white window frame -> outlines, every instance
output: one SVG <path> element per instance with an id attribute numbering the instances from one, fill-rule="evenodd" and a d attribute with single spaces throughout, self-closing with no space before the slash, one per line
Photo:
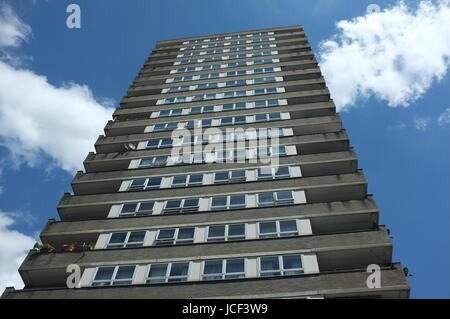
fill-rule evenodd
<path id="1" fill-rule="evenodd" d="M 266 221 L 261 221 L 257 223 L 257 233 L 258 239 L 273 238 L 286 238 L 298 236 L 300 235 L 300 232 L 297 221 L 296 219 L 288 219 L 288 220 Z M 296 233 L 295 235 L 291 235 L 283 236 L 283 234 L 288 234 L 295 233 L 292 231 L 281 231 L 281 222 L 285 222 L 283 221 L 290 221 L 294 223 L 296 228 Z M 275 222 L 276 231 L 271 233 L 261 233 L 261 228 L 260 228 L 262 223 L 271 223 Z M 270 236 L 268 237 L 263 237 L 265 236 Z"/>
<path id="2" fill-rule="evenodd" d="M 173 199 L 165 201 L 163 211 L 162 209 L 162 214 L 172 214 L 191 213 L 198 212 L 200 207 L 199 208 L 200 202 L 200 198 L 189 198 L 187 199 Z M 167 210 L 167 204 L 171 201 L 180 201 L 179 211 L 175 212 L 172 212 L 172 209 L 169 208 L 169 211 L 165 211 Z M 197 206 L 189 206 L 189 208 L 185 207 L 184 206 L 186 202 L 192 200 L 197 200 Z M 198 208 L 195 210 L 190 210 L 193 208 Z"/>
<path id="3" fill-rule="evenodd" d="M 147 235 L 147 231 L 143 230 L 135 230 L 137 231 L 132 231 L 114 232 L 110 233 L 109 236 L 106 247 L 108 249 L 121 248 L 125 248 L 142 247 L 145 241 L 145 239 Z M 110 241 L 113 235 L 115 234 L 119 234 L 122 233 L 126 233 L 125 241 L 121 244 L 111 244 Z M 135 233 L 137 232 L 143 232 L 145 233 L 143 238 L 141 242 L 129 242 L 129 239 L 131 235 L 131 233 Z M 129 244 L 133 244 L 133 246 L 127 247 Z M 109 247 L 110 245 L 114 245 L 116 247 Z M 141 245 L 136 245 L 139 244 Z"/>
<path id="4" fill-rule="evenodd" d="M 127 283 L 123 285 L 128 285 L 133 283 L 133 278 L 136 271 L 136 265 L 118 265 L 116 266 L 100 266 L 96 267 L 94 276 L 92 277 L 91 286 L 96 286 L 94 287 L 103 286 L 117 286 L 121 285 L 114 285 L 115 282 L 127 282 L 131 281 L 131 283 L 127 284 Z M 114 267 L 113 273 L 110 280 L 95 280 L 95 278 L 100 268 L 111 268 L 109 267 Z M 120 267 L 134 267 L 133 273 L 131 279 L 127 278 L 128 279 L 116 279 L 117 274 Z M 109 284 L 103 285 L 95 285 L 95 283 L 101 283 L 104 282 L 106 283 L 109 282 Z"/>
<path id="5" fill-rule="evenodd" d="M 152 215 L 154 211 L 156 203 L 156 201 L 146 201 L 148 202 L 129 203 L 122 204 L 120 208 L 119 217 L 124 217 L 143 216 Z M 153 207 L 150 213 L 139 213 L 140 206 L 144 203 L 153 203 Z M 122 211 L 124 206 L 130 204 L 136 204 L 136 209 L 135 207 L 134 213 L 129 213 L 123 214 Z"/>
<path id="6" fill-rule="evenodd" d="M 300 275 L 305 273 L 303 262 L 303 258 L 302 254 L 289 254 L 285 255 L 280 255 L 262 256 L 258 257 L 258 261 L 257 265 L 258 265 L 257 273 L 258 277 L 274 277 L 283 276 Z M 278 270 L 262 270 L 261 263 L 261 259 L 266 257 L 276 257 L 278 258 L 279 268 Z M 284 267 L 283 257 L 287 257 L 290 256 L 299 256 L 300 258 L 301 264 L 302 268 L 286 269 Z M 263 273 L 270 273 L 272 272 L 280 272 L 280 275 L 278 275 L 262 276 Z M 285 272 L 290 272 L 293 271 L 301 271 L 301 273 L 299 274 L 285 274 Z"/>
<path id="7" fill-rule="evenodd" d="M 206 260 L 202 262 L 202 266 L 201 279 L 203 281 L 207 281 L 206 277 L 219 277 L 221 278 L 215 279 L 209 279 L 212 280 L 237 279 L 241 279 L 246 277 L 247 267 L 247 265 L 246 258 L 231 258 L 227 259 L 211 260 Z M 228 261 L 232 261 L 233 260 L 243 260 L 244 269 L 243 272 L 235 273 L 228 273 L 226 272 L 226 268 Z M 221 261 L 222 265 L 222 272 L 220 273 L 209 274 L 205 274 L 205 269 L 207 261 L 208 262 L 219 262 L 217 261 Z M 241 276 L 243 277 L 233 278 L 225 278 L 228 276 Z"/>
<path id="8" fill-rule="evenodd" d="M 205 235 L 206 237 L 206 242 L 223 242 L 228 241 L 245 240 L 247 236 L 247 224 L 245 223 L 238 223 L 236 224 L 216 225 L 210 225 L 206 227 Z M 234 226 L 237 225 L 244 225 L 244 234 L 242 235 L 231 235 L 229 234 L 229 230 L 230 226 Z M 224 236 L 220 236 L 210 237 L 209 235 L 209 231 L 211 227 L 224 227 Z M 245 238 L 239 238 L 243 236 Z M 216 240 L 213 239 L 218 239 Z"/>
<path id="9" fill-rule="evenodd" d="M 197 227 L 184 227 L 180 228 L 174 228 L 162 229 L 158 230 L 155 239 L 153 246 L 170 246 L 177 245 L 190 244 L 194 243 L 196 228 Z M 185 229 L 189 229 L 191 228 L 195 229 L 191 240 L 184 239 L 180 239 L 178 238 L 180 230 Z M 166 231 L 169 230 L 174 230 L 174 234 L 172 238 L 170 239 L 157 239 L 160 235 L 161 231 Z M 173 242 L 171 244 L 163 245 L 158 245 L 158 243 L 166 242 L 170 242 L 169 241 Z"/>
<path id="10" fill-rule="evenodd" d="M 246 194 L 233 194 L 235 195 L 216 196 L 214 196 L 210 198 L 210 202 L 209 204 L 210 210 L 224 210 L 241 209 L 246 207 L 247 201 Z M 244 196 L 244 200 L 243 207 L 232 207 L 231 204 L 231 198 L 234 196 Z M 227 201 L 225 206 L 220 206 L 220 208 L 218 209 L 213 209 L 214 206 L 212 205 L 213 203 L 214 198 L 218 198 L 221 197 L 226 197 Z M 239 206 L 242 206 L 242 204 L 239 204 Z"/>
<path id="11" fill-rule="evenodd" d="M 151 268 L 154 265 L 160 265 L 165 264 L 167 265 L 166 270 L 165 276 L 163 277 L 154 277 L 152 278 L 163 279 L 163 283 L 176 282 L 183 282 L 188 281 L 191 263 L 190 261 L 186 261 L 186 262 L 182 261 L 184 262 L 177 262 L 157 263 L 153 263 L 148 265 L 148 270 L 147 268 L 145 282 L 148 284 L 157 284 L 162 282 L 158 282 L 152 283 L 148 281 L 151 280 L 150 274 Z M 188 264 L 188 268 L 187 273 L 185 276 L 170 276 L 171 271 L 174 264 Z M 171 279 L 186 279 L 184 280 L 179 280 L 171 281 Z"/>

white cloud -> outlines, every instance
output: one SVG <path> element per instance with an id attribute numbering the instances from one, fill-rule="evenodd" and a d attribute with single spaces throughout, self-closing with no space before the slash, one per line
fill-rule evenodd
<path id="1" fill-rule="evenodd" d="M 26 24 L 18 17 L 10 6 L 4 2 L 0 2 L 0 47 L 4 48 L 7 47 L 19 47 L 22 42 L 27 42 L 32 32 L 31 27 Z"/>
<path id="2" fill-rule="evenodd" d="M 10 214 L 0 211 L 0 295 L 6 287 L 13 286 L 18 289 L 23 288 L 23 283 L 18 272 L 18 269 L 28 252 L 33 246 L 36 241 L 35 239 L 10 228 L 14 224 L 14 220 Z"/>
<path id="3" fill-rule="evenodd" d="M 72 172 L 82 168 L 82 162 L 89 151 L 93 149 L 94 142 L 113 112 L 111 99 L 104 99 L 99 102 L 94 98 L 92 93 L 87 86 L 74 83 L 58 86 L 51 85 L 45 76 L 36 74 L 33 71 L 17 67 L 22 64 L 16 53 L 11 53 L 11 48 L 17 49 L 21 43 L 28 40 L 32 32 L 30 27 L 20 20 L 9 5 L 0 3 L 0 82 L 0 146 L 6 147 L 10 152 L 13 163 L 18 164 L 24 162 L 31 166 L 45 164 L 45 168 L 57 166 L 67 171 Z M 46 155 L 53 159 L 51 163 L 43 163 Z"/>
<path id="4" fill-rule="evenodd" d="M 431 124 L 431 118 L 425 117 L 427 118 L 418 118 L 414 120 L 414 126 L 417 130 L 424 131 L 428 129 L 430 122 Z"/>
<path id="5" fill-rule="evenodd" d="M 450 108 L 448 108 L 439 116 L 438 120 L 438 124 L 441 126 L 449 125 L 450 123 Z"/>
<path id="6" fill-rule="evenodd" d="M 400 2 L 395 6 L 378 13 L 372 13 L 350 20 L 343 20 L 336 23 L 339 30 L 331 39 L 324 41 L 320 44 L 320 65 L 331 91 L 333 97 L 339 110 L 356 104 L 360 98 L 368 98 L 372 96 L 388 102 L 390 107 L 403 106 L 408 106 L 422 96 L 431 87 L 434 82 L 442 79 L 446 74 L 450 65 L 450 0 L 444 0 L 436 2 L 420 1 L 416 9 L 408 8 L 404 2 Z"/>
<path id="7" fill-rule="evenodd" d="M 88 87 L 72 83 L 59 87 L 51 85 L 44 76 L 38 75 L 28 70 L 18 69 L 0 61 L 0 143 L 7 148 L 16 159 L 24 160 L 31 166 L 39 164 L 43 153 L 53 158 L 56 164 L 67 171 L 73 171 L 81 168 L 81 164 L 87 154 L 91 150 L 96 139 L 102 128 L 111 117 L 112 109 L 97 103 Z"/>

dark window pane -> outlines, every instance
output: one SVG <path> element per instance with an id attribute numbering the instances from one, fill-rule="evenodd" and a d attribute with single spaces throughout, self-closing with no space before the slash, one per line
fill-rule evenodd
<path id="1" fill-rule="evenodd" d="M 139 231 L 137 232 L 131 232 L 129 237 L 128 242 L 143 242 L 143 241 L 145 237 L 146 232 L 144 231 Z"/>
<path id="2" fill-rule="evenodd" d="M 170 275 L 171 276 L 186 276 L 188 272 L 188 268 L 189 264 L 187 263 L 173 263 L 171 268 Z"/>
<path id="3" fill-rule="evenodd" d="M 222 261 L 220 260 L 218 261 L 205 261 L 204 268 L 204 274 L 215 274 L 222 273 Z"/>
<path id="4" fill-rule="evenodd" d="M 114 270 L 115 267 L 102 267 L 98 269 L 94 280 L 108 280 L 112 279 L 112 277 Z"/>
<path id="5" fill-rule="evenodd" d="M 261 269 L 262 271 L 273 270 L 279 270 L 279 262 L 278 257 L 262 257 L 261 260 Z"/>
<path id="6" fill-rule="evenodd" d="M 233 273 L 244 272 L 244 259 L 233 259 L 231 260 L 227 260 L 226 265 L 226 272 L 229 273 Z"/>
<path id="7" fill-rule="evenodd" d="M 166 276 L 167 268 L 167 264 L 154 264 L 156 265 L 151 265 L 149 275 L 149 277 L 164 277 Z"/>
<path id="8" fill-rule="evenodd" d="M 296 222 L 295 220 L 291 220 L 289 221 L 280 221 L 280 230 L 283 232 L 288 232 L 297 231 L 297 227 Z"/>
<path id="9" fill-rule="evenodd" d="M 124 204 L 122 209 L 121 213 L 131 213 L 135 212 L 137 205 L 136 203 L 132 204 Z"/>
<path id="10" fill-rule="evenodd" d="M 228 230 L 228 234 L 229 236 L 244 235 L 245 233 L 245 224 L 239 224 L 235 225 L 230 225 Z"/>
<path id="11" fill-rule="evenodd" d="M 115 279 L 131 279 L 133 276 L 135 268 L 135 266 L 120 266 L 117 271 Z"/>
<path id="12" fill-rule="evenodd" d="M 225 236 L 225 226 L 210 226 L 209 229 L 208 233 L 208 237 L 221 237 Z"/>
<path id="13" fill-rule="evenodd" d="M 124 243 L 127 235 L 127 232 L 123 232 L 121 233 L 114 233 L 112 234 L 110 239 L 109 244 L 113 244 Z"/>
<path id="14" fill-rule="evenodd" d="M 163 229 L 165 230 L 160 230 L 158 235 L 158 239 L 170 239 L 174 238 L 175 230 L 176 229 Z"/>
<path id="15" fill-rule="evenodd" d="M 179 229 L 178 235 L 178 239 L 189 239 L 193 238 L 194 234 L 195 228 L 181 228 L 183 229 Z"/>
<path id="16" fill-rule="evenodd" d="M 139 212 L 146 211 L 151 211 L 153 209 L 154 203 L 155 202 L 144 202 L 143 204 L 142 202 L 139 208 Z"/>
<path id="17" fill-rule="evenodd" d="M 288 256 L 283 256 L 283 268 L 286 269 L 291 269 L 302 268 L 301 260 L 301 256 L 299 255 L 290 255 Z"/>
<path id="18" fill-rule="evenodd" d="M 265 233 L 275 233 L 276 231 L 276 222 L 264 222 L 259 224 L 260 232 L 260 233 L 264 234 Z"/>

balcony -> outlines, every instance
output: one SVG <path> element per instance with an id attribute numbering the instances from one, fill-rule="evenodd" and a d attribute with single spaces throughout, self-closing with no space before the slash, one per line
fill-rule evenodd
<path id="1" fill-rule="evenodd" d="M 163 172 L 165 170 L 146 169 L 117 171 L 111 172 L 88 173 L 78 172 L 72 182 L 72 189 L 76 195 L 85 195 L 118 192 L 123 180 L 140 178 L 163 177 L 184 174 L 186 170 L 184 166 L 177 166 L 172 168 L 169 174 Z M 357 169 L 357 159 L 352 149 L 348 151 L 294 156 L 281 158 L 279 164 L 289 166 L 296 165 L 301 166 L 302 177 L 309 177 L 331 175 L 351 173 L 355 173 Z M 190 173 L 194 174 L 215 172 L 207 169 L 214 169 L 215 165 L 193 165 Z M 255 169 L 261 166 L 257 164 L 247 163 L 237 163 L 233 166 L 232 170 L 251 169 Z"/>
<path id="2" fill-rule="evenodd" d="M 166 228 L 221 224 L 231 221 L 235 223 L 241 223 L 272 219 L 274 215 L 281 219 L 306 218 L 310 220 L 313 234 L 323 234 L 371 230 L 376 229 L 378 222 L 378 209 L 372 196 L 369 196 L 361 200 L 342 201 L 326 203 L 306 204 L 301 207 L 293 206 L 262 208 L 229 211 L 225 215 L 221 212 L 206 212 L 201 214 L 179 215 L 165 215 L 145 216 L 137 218 L 113 218 L 96 220 L 74 221 L 60 221 L 50 220 L 40 235 L 42 242 L 48 243 L 54 247 L 62 247 L 62 245 L 77 242 L 95 243 L 101 233 L 119 231 L 146 230 Z"/>
<path id="3" fill-rule="evenodd" d="M 348 138 L 345 132 L 335 128 L 334 132 L 330 133 L 316 134 L 279 138 L 279 144 L 274 144 L 269 146 L 286 145 L 295 145 L 297 152 L 304 155 L 310 154 L 332 152 L 336 152 L 348 150 Z M 145 150 L 141 150 L 113 153 L 107 153 L 101 154 L 89 153 L 84 162 L 85 171 L 89 173 L 107 171 L 116 171 L 129 169 L 131 161 L 153 156 L 171 156 L 172 149 Z M 176 166 L 158 166 L 157 168 L 160 170 L 170 169 Z M 182 166 L 191 168 L 192 164 L 188 166 L 184 165 Z M 224 150 L 230 149 L 225 145 Z M 341 124 L 334 123 L 337 126 Z M 200 163 L 198 165 L 205 165 Z M 155 138 L 159 137 L 155 135 Z M 220 166 L 214 166 L 220 168 Z"/>
<path id="4" fill-rule="evenodd" d="M 246 193 L 244 194 L 250 194 L 267 191 L 270 185 L 271 191 L 286 190 L 301 190 L 305 191 L 307 203 L 331 202 L 345 200 L 360 200 L 365 198 L 367 193 L 367 183 L 362 172 L 358 171 L 357 173 L 316 177 L 298 178 L 285 180 L 267 181 L 260 181 L 256 182 L 239 184 L 239 189 L 233 184 L 209 185 L 191 188 L 187 195 L 185 189 L 181 188 L 168 191 L 164 189 L 153 190 L 149 191 L 131 192 L 89 195 L 81 195 L 77 196 L 68 194 L 64 195 L 57 208 L 61 219 L 65 221 L 76 220 L 85 220 L 106 218 L 112 206 L 124 203 L 129 203 L 152 200 L 159 201 L 164 201 L 169 199 L 186 198 L 198 198 Z"/>
<path id="5" fill-rule="evenodd" d="M 122 299 L 126 298 L 135 299 L 147 298 L 152 299 L 191 298 L 239 298 L 252 299 L 275 298 L 298 298 L 314 296 L 329 298 L 360 298 L 409 299 L 410 289 L 400 264 L 396 263 L 388 267 L 383 267 L 381 272 L 382 286 L 378 289 L 369 289 L 366 284 L 367 276 L 366 268 L 349 272 L 334 272 L 311 275 L 257 279 L 204 282 L 158 285 L 118 286 L 95 288 L 85 288 L 75 289 L 59 288 L 41 290 L 37 289 L 15 290 L 8 287 L 2 297 L 9 299 L 29 299 L 33 298 L 56 299 L 94 299 L 98 298 L 113 299 Z"/>
<path id="6" fill-rule="evenodd" d="M 370 264 L 376 264 L 382 266 L 389 266 L 392 258 L 392 244 L 385 227 L 374 231 L 312 236 L 219 243 L 211 243 L 176 246 L 142 247 L 138 248 L 93 250 L 82 252 L 54 253 L 38 253 L 31 250 L 19 269 L 21 277 L 27 288 L 44 287 L 65 287 L 67 278 L 66 267 L 70 264 L 78 264 L 82 269 L 103 265 L 140 264 L 146 264 L 158 262 L 180 261 L 248 257 L 266 255 L 277 255 L 299 253 L 316 253 L 320 272 L 340 271 L 366 268 Z"/>

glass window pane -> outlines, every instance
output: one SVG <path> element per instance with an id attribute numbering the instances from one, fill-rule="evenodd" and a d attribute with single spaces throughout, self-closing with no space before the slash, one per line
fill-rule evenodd
<path id="1" fill-rule="evenodd" d="M 166 146 L 171 146 L 172 144 L 172 139 L 170 138 L 164 138 L 163 140 L 162 138 L 161 145 L 161 146 L 168 147 Z"/>
<path id="2" fill-rule="evenodd" d="M 139 211 L 140 212 L 148 211 L 152 211 L 153 210 L 154 202 L 144 202 L 140 204 Z"/>
<path id="3" fill-rule="evenodd" d="M 218 274 L 222 273 L 222 262 L 221 260 L 217 261 L 213 260 L 214 261 L 205 261 L 204 268 L 204 274 Z"/>
<path id="4" fill-rule="evenodd" d="M 174 239 L 175 229 L 163 229 L 165 230 L 160 230 L 158 235 L 158 239 Z"/>
<path id="5" fill-rule="evenodd" d="M 134 273 L 135 267 L 136 266 L 120 266 L 117 271 L 115 279 L 132 279 Z"/>
<path id="6" fill-rule="evenodd" d="M 196 228 L 181 228 L 183 229 L 179 229 L 178 235 L 178 239 L 192 239 L 194 235 L 195 229 Z"/>
<path id="7" fill-rule="evenodd" d="M 189 263 L 173 263 L 171 267 L 170 276 L 187 276 Z"/>
<path id="8" fill-rule="evenodd" d="M 129 244 L 131 242 L 135 243 L 136 242 L 143 242 L 143 241 L 145 237 L 146 231 L 138 231 L 136 232 L 131 232 L 128 240 Z"/>
<path id="9" fill-rule="evenodd" d="M 208 233 L 208 237 L 224 237 L 225 235 L 225 226 L 210 226 L 209 229 Z"/>
<path id="10" fill-rule="evenodd" d="M 297 227 L 296 222 L 295 220 L 291 220 L 289 221 L 280 221 L 280 231 L 285 232 L 292 232 L 297 231 Z"/>
<path id="11" fill-rule="evenodd" d="M 188 176 L 182 175 L 180 176 L 175 176 L 174 175 L 172 184 L 179 184 L 184 185 L 186 183 L 187 177 Z"/>
<path id="12" fill-rule="evenodd" d="M 302 268 L 301 260 L 301 256 L 299 255 L 290 255 L 288 256 L 283 256 L 283 268 L 286 269 L 295 269 Z"/>
<path id="13" fill-rule="evenodd" d="M 282 177 L 286 176 L 286 177 L 290 176 L 289 169 L 288 167 L 280 167 L 275 171 L 275 175 L 278 177 Z"/>
<path id="14" fill-rule="evenodd" d="M 230 196 L 230 206 L 236 207 L 237 206 L 241 207 L 245 207 L 245 195 L 234 195 Z"/>
<path id="15" fill-rule="evenodd" d="M 221 197 L 214 197 L 212 200 L 212 206 L 215 207 L 219 207 L 226 206 L 227 202 L 227 197 L 225 196 Z"/>
<path id="16" fill-rule="evenodd" d="M 149 277 L 164 277 L 166 276 L 167 268 L 167 264 L 152 264 L 150 268 Z"/>
<path id="17" fill-rule="evenodd" d="M 147 184 L 147 188 L 159 188 L 160 184 L 161 184 L 162 178 L 158 177 L 160 178 L 153 178 L 149 179 L 148 183 Z"/>
<path id="18" fill-rule="evenodd" d="M 113 244 L 124 243 L 126 239 L 127 233 L 128 232 L 124 232 L 120 233 L 114 233 L 112 234 L 110 239 L 109 244 Z"/>
<path id="19" fill-rule="evenodd" d="M 115 267 L 102 267 L 98 269 L 94 280 L 111 280 Z"/>
<path id="20" fill-rule="evenodd" d="M 232 171 L 231 173 L 231 177 L 234 179 L 245 179 L 245 173 L 247 172 L 243 171 Z"/>
<path id="21" fill-rule="evenodd" d="M 202 184 L 203 180 L 203 174 L 197 174 L 195 175 L 191 175 L 189 179 L 189 184 Z"/>
<path id="22" fill-rule="evenodd" d="M 245 234 L 245 224 L 237 224 L 235 225 L 229 225 L 228 231 L 228 235 L 230 236 L 234 236 L 243 235 Z"/>
<path id="23" fill-rule="evenodd" d="M 227 172 L 217 172 L 219 173 L 215 173 L 215 183 L 222 182 L 227 182 L 229 177 L 229 173 Z M 214 204 L 214 199 L 213 202 Z"/>
<path id="24" fill-rule="evenodd" d="M 194 207 L 198 206 L 198 204 L 199 200 L 197 199 L 188 199 L 190 200 L 185 200 L 183 208 L 184 207 Z"/>
<path id="25" fill-rule="evenodd" d="M 255 116 L 255 120 L 258 122 L 262 121 L 266 121 L 266 114 L 256 114 Z"/>
<path id="26" fill-rule="evenodd" d="M 159 140 L 150 140 L 149 142 L 148 140 L 147 147 L 148 148 L 157 148 L 159 144 Z"/>
<path id="27" fill-rule="evenodd" d="M 233 259 L 231 260 L 227 260 L 226 263 L 226 273 L 235 273 L 244 272 L 244 259 Z"/>
<path id="28" fill-rule="evenodd" d="M 270 206 L 274 204 L 273 193 L 269 192 L 265 193 L 259 193 L 258 196 L 258 200 L 259 206 Z"/>
<path id="29" fill-rule="evenodd" d="M 279 191 L 281 192 L 276 192 L 277 200 L 289 200 L 293 199 L 293 196 L 291 191 Z"/>
<path id="30" fill-rule="evenodd" d="M 274 256 L 275 257 L 262 257 L 261 260 L 261 269 L 262 271 L 273 270 L 279 270 L 279 262 L 278 257 Z"/>
<path id="31" fill-rule="evenodd" d="M 124 204 L 122 209 L 121 213 L 134 213 L 136 209 L 137 205 L 136 203 L 132 204 Z"/>
<path id="32" fill-rule="evenodd" d="M 166 209 L 179 208 L 181 207 L 181 202 L 183 201 L 179 200 L 170 200 L 166 202 Z"/>
<path id="33" fill-rule="evenodd" d="M 276 222 L 264 222 L 259 224 L 260 233 L 262 234 L 267 233 L 275 233 L 276 231 Z"/>

